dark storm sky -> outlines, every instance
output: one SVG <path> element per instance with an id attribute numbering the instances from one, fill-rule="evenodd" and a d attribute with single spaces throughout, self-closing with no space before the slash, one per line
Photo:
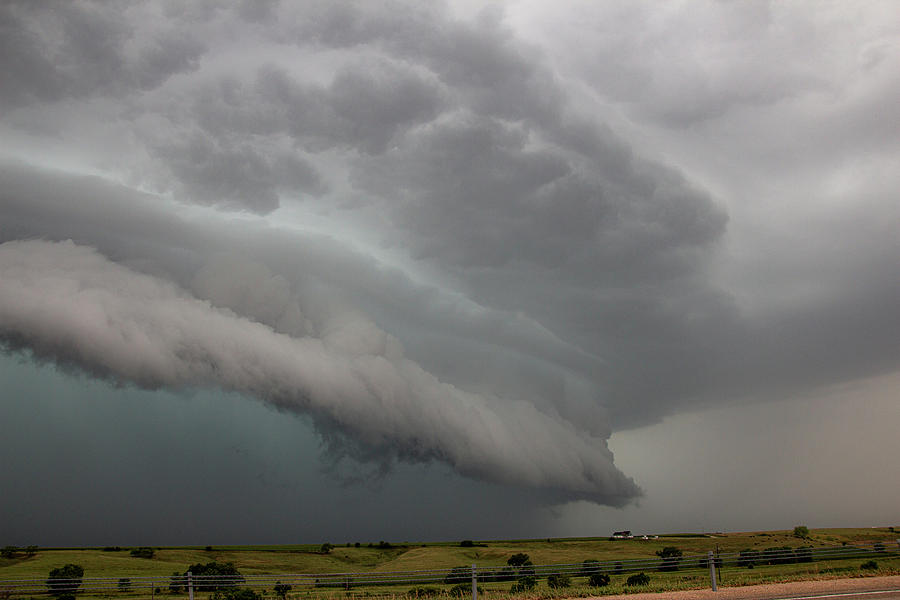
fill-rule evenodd
<path id="1" fill-rule="evenodd" d="M 898 448 L 880 428 L 900 418 L 890 393 L 900 364 L 900 214 L 896 200 L 900 135 L 900 13 L 891 1 L 812 7 L 803 3 L 559 3 L 179 2 L 79 3 L 6 2 L 0 12 L 0 294 L 0 430 L 10 449 L 2 473 L 17 494 L 2 494 L 3 544 L 343 541 L 604 533 L 627 518 L 658 529 L 788 527 L 801 503 L 811 524 L 837 525 L 897 518 L 881 499 L 897 493 L 897 470 L 864 482 L 877 488 L 848 513 L 846 496 L 822 494 L 815 484 L 831 467 L 820 453 L 804 451 L 830 439 L 858 460 Z M 737 507 L 739 481 L 773 486 L 784 498 L 784 512 Z M 792 460 L 761 474 L 744 437 L 751 423 L 755 448 L 789 447 Z M 731 484 L 700 491 L 693 467 L 701 458 L 711 479 Z M 863 485 L 864 467 L 844 481 L 845 488 Z M 662 498 L 678 498 L 684 509 L 669 512 Z"/>

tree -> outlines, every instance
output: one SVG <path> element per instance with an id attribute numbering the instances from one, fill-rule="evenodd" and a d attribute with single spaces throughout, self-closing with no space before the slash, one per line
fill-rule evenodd
<path id="1" fill-rule="evenodd" d="M 26 558 L 27 557 L 32 557 L 36 555 L 38 550 L 38 546 L 36 545 L 30 545 L 25 547 Z"/>
<path id="2" fill-rule="evenodd" d="M 63 566 L 52 569 L 49 573 L 46 583 L 49 593 L 61 600 L 72 600 L 81 584 L 84 570 L 80 565 L 70 563 Z"/>
<path id="3" fill-rule="evenodd" d="M 659 569 L 661 571 L 673 571 L 677 570 L 683 553 L 678 547 L 670 546 L 656 552 L 656 555 L 663 559 Z"/>
<path id="4" fill-rule="evenodd" d="M 511 566 L 518 567 L 527 564 L 531 564 L 530 558 L 527 554 L 523 553 L 514 554 L 508 559 L 507 564 Z"/>
<path id="5" fill-rule="evenodd" d="M 8 559 L 16 558 L 15 557 L 18 551 L 18 547 L 10 545 L 0 548 L 0 557 Z"/>
<path id="6" fill-rule="evenodd" d="M 321 544 L 319 551 L 322 554 L 328 554 L 335 547 L 330 543 L 325 543 Z"/>
<path id="7" fill-rule="evenodd" d="M 798 538 L 805 539 L 809 537 L 809 528 L 803 525 L 799 525 L 793 528 L 793 535 Z"/>

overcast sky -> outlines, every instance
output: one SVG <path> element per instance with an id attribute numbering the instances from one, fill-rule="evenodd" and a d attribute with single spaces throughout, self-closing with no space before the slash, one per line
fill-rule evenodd
<path id="1" fill-rule="evenodd" d="M 608 534 L 611 529 L 673 531 L 899 524 L 900 453 L 900 202 L 900 7 L 894 2 L 449 2 L 252 2 L 3 2 L 0 7 L 0 431 L 5 447 L 0 544 L 186 544 L 448 539 Z"/>

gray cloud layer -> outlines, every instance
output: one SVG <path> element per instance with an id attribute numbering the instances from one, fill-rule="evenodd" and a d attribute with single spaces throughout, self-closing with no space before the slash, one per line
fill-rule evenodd
<path id="1" fill-rule="evenodd" d="M 717 6 L 711 16 L 678 9 L 664 17 L 673 27 L 655 31 L 641 3 L 605 9 L 574 3 L 572 13 L 544 15 L 581 44 L 557 36 L 540 47 L 525 40 L 498 9 L 463 18 L 441 4 L 347 2 L 130 5 L 104 11 L 89 1 L 54 7 L 22 2 L 0 8 L 8 82 L 1 93 L 0 132 L 16 143 L 0 169 L 0 236 L 7 259 L 29 267 L 4 287 L 3 330 L 11 346 L 142 385 L 217 385 L 313 415 L 334 450 L 365 460 L 442 460 L 466 476 L 560 490 L 564 496 L 620 505 L 638 489 L 614 467 L 605 443 L 612 429 L 648 424 L 680 411 L 718 403 L 778 398 L 896 369 L 900 361 L 900 269 L 894 182 L 885 166 L 897 147 L 865 111 L 876 110 L 900 87 L 888 68 L 896 56 L 890 31 L 860 49 L 842 45 L 828 59 L 863 82 L 829 105 L 837 87 L 833 73 L 808 61 L 819 42 L 777 33 L 803 30 L 804 18 L 768 7 Z M 55 304 L 41 318 L 27 320 L 13 292 L 49 285 L 39 274 L 70 259 L 70 285 L 103 273 L 94 290 L 125 290 L 148 311 L 122 318 L 165 357 L 166 367 L 145 372 L 114 362 L 126 346 L 76 354 L 71 305 Z M 229 354 L 205 327 L 166 338 L 159 302 L 252 341 L 246 354 Z M 295 372 L 276 349 L 285 347 L 319 365 L 331 378 Z M 693 45 L 714 47 L 727 64 L 692 57 Z M 707 37 L 684 40 L 696 19 L 712 19 Z M 463 430 L 463 414 L 481 414 L 482 432 Z M 815 184 L 823 167 L 837 170 L 831 187 Z M 378 422 L 376 408 L 391 405 L 395 422 Z M 855 173 L 847 156 L 874 156 Z M 865 58 L 854 71 L 843 51 Z M 787 139 L 793 129 L 817 143 Z M 786 47 L 795 59 L 774 62 Z M 123 296 L 105 309 L 120 310 Z"/>

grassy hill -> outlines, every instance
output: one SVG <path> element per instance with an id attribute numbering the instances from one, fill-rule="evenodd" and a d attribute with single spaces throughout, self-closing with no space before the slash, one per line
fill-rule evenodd
<path id="1" fill-rule="evenodd" d="M 456 566 L 476 564 L 480 567 L 505 566 L 511 554 L 526 553 L 535 565 L 577 563 L 590 559 L 602 562 L 654 558 L 663 547 L 676 546 L 687 556 L 704 554 L 711 549 L 725 553 L 776 547 L 831 546 L 839 547 L 862 542 L 882 542 L 890 551 L 880 562 L 878 573 L 900 573 L 897 540 L 900 536 L 900 528 L 868 528 L 864 529 L 816 529 L 803 539 L 794 536 L 792 531 L 660 535 L 658 539 L 569 538 L 536 540 L 496 540 L 478 541 L 468 548 L 456 543 L 352 544 L 337 545 L 323 553 L 319 545 L 187 547 L 156 547 L 152 559 L 131 556 L 130 549 L 74 548 L 39 548 L 34 556 L 26 557 L 21 551 L 13 558 L 0 558 L 0 580 L 33 578 L 44 580 L 51 569 L 69 563 L 82 565 L 86 577 L 115 577 L 168 576 L 175 572 L 184 573 L 192 563 L 231 562 L 245 575 L 297 573 L 321 574 L 328 573 L 405 571 L 427 569 L 450 569 Z M 859 559 L 761 567 L 756 569 L 723 569 L 721 575 L 726 585 L 820 577 L 859 575 Z M 708 585 L 708 572 L 695 568 L 673 573 L 653 573 L 654 585 L 665 590 Z M 621 591 L 623 576 L 615 578 L 609 588 L 586 588 L 582 578 L 574 578 L 574 587 L 563 590 L 543 590 L 550 595 L 584 595 Z M 508 591 L 510 583 L 486 584 L 487 590 Z"/>

